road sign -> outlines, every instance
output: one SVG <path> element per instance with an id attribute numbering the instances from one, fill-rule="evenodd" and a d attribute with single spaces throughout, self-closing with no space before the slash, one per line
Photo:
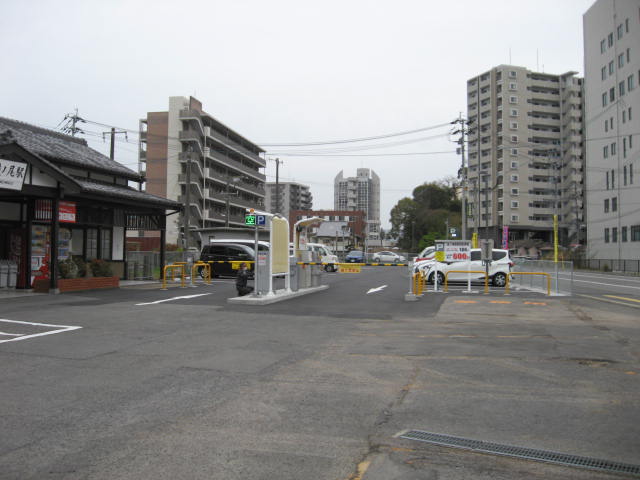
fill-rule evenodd
<path id="1" fill-rule="evenodd" d="M 470 259 L 471 242 L 464 240 L 436 240 L 436 260 L 442 262 L 448 262 L 465 261 Z"/>
<path id="2" fill-rule="evenodd" d="M 480 241 L 481 255 L 481 260 L 484 262 L 492 262 L 493 239 L 484 239 Z"/>
<path id="3" fill-rule="evenodd" d="M 254 215 L 245 215 L 245 225 L 249 225 L 253 226 L 256 225 L 256 216 Z"/>
<path id="4" fill-rule="evenodd" d="M 266 225 L 266 216 L 264 215 L 256 215 L 256 224 L 260 226 L 261 225 Z"/>

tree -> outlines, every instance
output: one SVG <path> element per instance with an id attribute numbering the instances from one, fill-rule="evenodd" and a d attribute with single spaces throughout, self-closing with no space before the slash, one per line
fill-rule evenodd
<path id="1" fill-rule="evenodd" d="M 412 193 L 412 198 L 406 197 L 400 200 L 391 211 L 392 234 L 398 237 L 398 244 L 401 248 L 414 251 L 423 241 L 424 236 L 439 238 L 446 238 L 447 234 L 446 225 L 448 221 L 450 227 L 460 227 L 461 216 L 460 212 L 461 204 L 456 196 L 457 186 L 455 179 L 448 178 L 438 182 L 425 183 L 415 188 Z"/>

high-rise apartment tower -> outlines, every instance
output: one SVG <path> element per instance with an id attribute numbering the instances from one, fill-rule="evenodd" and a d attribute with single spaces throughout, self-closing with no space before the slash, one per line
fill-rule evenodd
<path id="1" fill-rule="evenodd" d="M 379 239 L 380 233 L 380 180 L 377 174 L 373 170 L 365 168 L 358 168 L 356 177 L 349 177 L 345 178 L 342 171 L 335 177 L 334 184 L 334 210 L 361 210 L 366 212 L 367 230 L 367 235 L 368 239 L 375 240 Z"/>
<path id="2" fill-rule="evenodd" d="M 628 260 L 637 260 L 640 255 L 640 0 L 599 0 L 583 16 L 584 36 L 585 89 L 587 226 L 587 259 Z M 623 268 L 619 264 L 612 263 L 610 268 Z"/>
<path id="3" fill-rule="evenodd" d="M 275 182 L 268 182 L 266 185 L 265 210 L 271 213 L 279 213 L 288 218 L 291 210 L 312 210 L 313 197 L 308 186 L 292 182 L 279 182 L 277 188 Z M 279 190 L 279 200 L 277 196 L 277 190 Z"/>
<path id="4" fill-rule="evenodd" d="M 169 111 L 147 113 L 147 118 L 140 120 L 140 151 L 139 155 L 141 170 L 146 176 L 146 191 L 153 194 L 175 200 L 185 205 L 184 211 L 172 221 L 167 221 L 167 242 L 198 248 L 201 241 L 199 231 L 206 228 L 227 226 L 234 227 L 244 226 L 244 215 L 247 208 L 264 208 L 265 161 L 262 149 L 231 129 L 203 110 L 201 102 L 192 97 L 169 97 Z"/>
<path id="5" fill-rule="evenodd" d="M 567 244 L 579 241 L 583 207 L 583 145 L 582 80 L 573 72 L 558 75 L 531 71 L 525 68 L 502 64 L 467 81 L 469 135 L 468 162 L 469 195 L 468 202 L 468 224 L 470 232 L 478 232 L 480 238 L 492 238 L 497 246 L 501 245 L 502 235 L 508 231 L 509 248 L 528 247 L 552 243 L 553 219 L 557 214 L 561 244 Z"/>

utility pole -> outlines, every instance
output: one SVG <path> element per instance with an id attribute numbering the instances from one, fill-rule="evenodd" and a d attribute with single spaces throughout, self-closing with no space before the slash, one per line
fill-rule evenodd
<path id="1" fill-rule="evenodd" d="M 75 125 L 79 123 L 85 123 L 85 120 L 78 116 L 78 110 L 76 107 L 74 115 L 70 113 L 65 115 L 62 121 L 57 125 L 59 126 L 66 121 L 65 125 L 61 129 L 62 132 L 74 136 L 78 133 L 84 134 L 85 132 Z"/>
<path id="2" fill-rule="evenodd" d="M 116 131 L 115 127 L 112 127 L 110 131 L 110 132 L 102 132 L 103 140 L 104 142 L 105 138 L 105 134 L 109 134 L 110 133 L 110 159 L 114 161 L 114 153 L 115 135 L 118 134 L 123 134 L 125 135 L 125 139 L 128 140 L 128 136 L 126 131 L 124 130 Z"/>
<path id="3" fill-rule="evenodd" d="M 276 166 L 276 213 L 280 213 L 281 212 L 280 207 L 280 195 L 279 174 L 279 166 L 281 162 L 280 162 L 279 158 L 275 158 Z"/>
<path id="4" fill-rule="evenodd" d="M 466 241 L 467 235 L 466 233 L 467 229 L 467 192 L 468 188 L 467 183 L 467 169 L 465 157 L 465 149 L 467 130 L 467 123 L 460 112 L 459 118 L 452 123 L 460 125 L 458 130 L 453 133 L 460 133 L 460 138 L 457 143 L 461 146 L 457 149 L 461 155 L 461 166 L 458 177 L 461 178 L 462 184 L 462 199 L 461 238 Z"/>
<path id="5" fill-rule="evenodd" d="M 184 227 L 183 225 L 184 233 L 184 246 L 185 250 L 188 250 L 190 242 L 190 203 L 191 169 L 191 156 L 193 152 L 193 147 L 189 145 L 189 150 L 186 163 L 186 175 L 187 179 L 186 184 L 186 200 L 185 204 L 186 206 L 184 216 Z"/>

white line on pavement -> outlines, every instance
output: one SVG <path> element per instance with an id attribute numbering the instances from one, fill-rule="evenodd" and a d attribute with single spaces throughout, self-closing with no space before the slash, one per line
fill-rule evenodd
<path id="1" fill-rule="evenodd" d="M 31 322 L 19 321 L 4 319 L 0 319 L 0 322 L 4 322 L 11 323 L 29 325 L 35 326 L 52 327 L 57 327 L 57 329 L 41 333 L 29 335 L 24 335 L 14 338 L 4 340 L 0 340 L 0 343 L 4 343 L 8 342 L 25 340 L 25 339 L 48 335 L 70 331 L 83 328 L 78 326 L 55 325 L 51 324 L 47 324 Z"/>
<path id="2" fill-rule="evenodd" d="M 633 289 L 640 290 L 640 286 L 632 286 L 617 284 L 613 284 L 598 282 L 574 279 L 573 281 L 576 282 L 587 283 L 606 286 L 610 286 L 620 288 L 628 288 Z"/>
<path id="3" fill-rule="evenodd" d="M 374 288 L 371 289 L 367 291 L 367 294 L 374 293 L 382 290 L 388 286 L 386 285 L 382 285 L 382 286 Z"/>
<path id="4" fill-rule="evenodd" d="M 172 297 L 172 298 L 154 301 L 152 302 L 134 304 L 137 306 L 149 305 L 172 301 L 175 300 L 184 299 L 188 299 L 206 295 L 210 295 L 212 293 L 204 293 L 200 294 L 190 295 L 184 296 Z"/>

